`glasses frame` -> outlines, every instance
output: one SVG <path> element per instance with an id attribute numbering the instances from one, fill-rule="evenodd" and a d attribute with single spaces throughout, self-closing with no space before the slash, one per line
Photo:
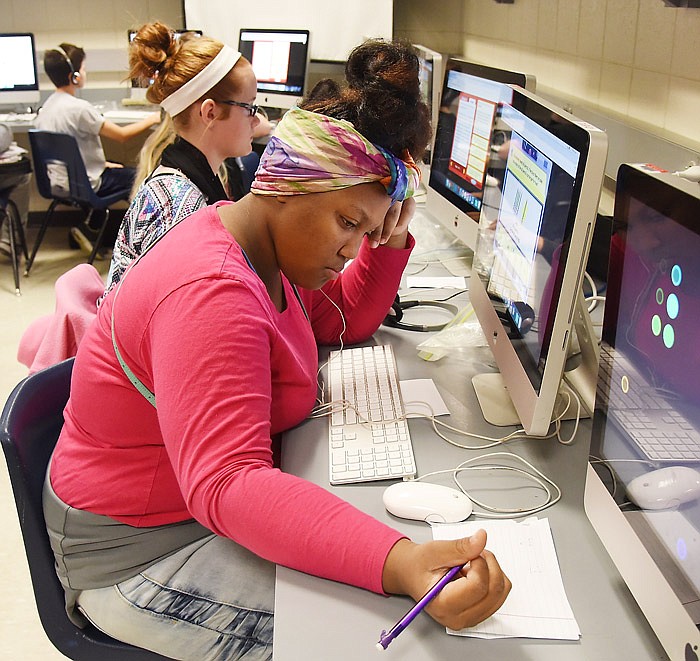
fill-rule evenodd
<path id="1" fill-rule="evenodd" d="M 258 113 L 260 106 L 252 104 L 230 100 L 224 100 L 218 102 L 228 105 L 243 108 L 247 110 L 250 117 L 254 117 Z"/>

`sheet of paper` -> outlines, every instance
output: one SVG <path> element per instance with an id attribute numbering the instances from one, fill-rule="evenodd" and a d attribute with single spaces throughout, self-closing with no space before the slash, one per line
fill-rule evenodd
<path id="1" fill-rule="evenodd" d="M 434 416 L 445 415 L 450 413 L 435 384 L 431 379 L 414 379 L 402 381 L 399 384 L 407 415 L 430 415 Z"/>
<path id="2" fill-rule="evenodd" d="M 415 275 L 406 277 L 406 284 L 408 288 L 441 288 L 466 289 L 466 279 L 462 276 L 421 276 Z"/>
<path id="3" fill-rule="evenodd" d="M 437 524 L 432 526 L 434 539 L 453 539 L 470 535 L 482 527 L 487 533 L 487 548 L 495 554 L 502 568 L 513 584 L 512 589 L 504 604 L 498 612 L 477 626 L 459 631 L 448 630 L 448 634 L 487 638 L 506 637 L 519 637 L 570 640 L 579 640 L 580 631 L 565 593 L 548 519 L 532 518 L 522 522 L 510 520 L 477 521 L 452 524 Z"/>

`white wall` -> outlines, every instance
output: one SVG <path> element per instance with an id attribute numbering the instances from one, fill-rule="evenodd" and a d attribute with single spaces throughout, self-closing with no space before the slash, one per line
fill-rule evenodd
<path id="1" fill-rule="evenodd" d="M 469 58 L 500 66 L 517 67 L 537 75 L 538 91 L 551 91 L 570 100 L 573 107 L 588 106 L 644 130 L 695 150 L 700 149 L 700 9 L 682 9 L 665 6 L 663 0 L 515 0 L 515 4 L 499 4 L 491 0 L 463 0 L 464 54 Z"/>
<path id="2" fill-rule="evenodd" d="M 394 0 L 394 32 L 395 36 L 406 39 L 413 43 L 420 43 L 441 53 L 462 54 L 464 37 L 463 28 L 463 17 L 465 0 L 440 0 L 434 3 L 427 0 Z"/>
<path id="3" fill-rule="evenodd" d="M 394 0 L 394 34 L 446 53 L 456 54 L 494 66 L 536 74 L 538 91 L 608 132 L 610 148 L 606 172 L 613 178 L 620 162 L 652 161 L 668 169 L 679 169 L 693 161 L 700 161 L 700 10 L 666 7 L 663 0 L 514 0 L 514 4 L 501 4 L 491 0 L 447 0 L 430 4 L 422 0 Z"/>
<path id="4" fill-rule="evenodd" d="M 695 150 L 700 150 L 700 47 L 700 9 L 678 9 L 665 6 L 663 0 L 515 0 L 514 4 L 500 4 L 492 0 L 444 0 L 434 3 L 423 0 L 394 0 L 394 33 L 446 53 L 456 53 L 501 67 L 520 68 L 537 75 L 539 90 L 552 90 L 567 97 L 575 110 L 580 104 L 601 110 L 616 119 Z M 180 0 L 3 0 L 3 31 L 34 31 L 40 52 L 65 40 L 84 46 L 88 52 L 89 86 L 104 87 L 125 85 L 126 30 L 157 18 L 175 27 L 185 26 Z M 97 68 L 110 67 L 119 71 L 101 72 Z M 48 89 L 52 86 L 44 77 L 42 87 Z"/>
<path id="5" fill-rule="evenodd" d="M 240 30 L 250 28 L 295 29 L 309 30 L 309 55 L 312 60 L 344 61 L 350 51 L 367 37 L 392 38 L 392 12 L 393 0 L 354 0 L 350 2 L 334 3 L 327 0 L 304 0 L 293 2 L 286 0 L 266 0 L 262 2 L 252 2 L 248 0 L 185 0 L 185 15 L 190 26 L 200 28 L 213 37 L 236 48 L 238 43 Z"/>
<path id="6" fill-rule="evenodd" d="M 127 30 L 139 26 L 148 21 L 158 19 L 175 28 L 184 27 L 181 0 L 2 0 L 2 31 L 9 32 L 27 31 L 35 33 L 37 50 L 40 54 L 64 41 L 81 46 L 87 51 L 88 87 L 105 87 L 126 86 L 124 80 L 126 73 Z M 43 66 L 39 61 L 40 81 L 42 89 L 48 90 L 53 87 L 43 73 Z"/>

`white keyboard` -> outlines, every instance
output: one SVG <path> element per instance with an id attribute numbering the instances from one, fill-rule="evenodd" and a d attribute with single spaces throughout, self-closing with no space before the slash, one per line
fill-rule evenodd
<path id="1" fill-rule="evenodd" d="M 103 113 L 104 117 L 109 120 L 115 122 L 134 122 L 142 120 L 151 115 L 153 111 L 149 110 L 119 109 L 117 110 L 108 110 Z"/>
<path id="2" fill-rule="evenodd" d="M 36 118 L 36 113 L 0 113 L 0 122 L 33 122 Z"/>
<path id="3" fill-rule="evenodd" d="M 693 423 L 675 408 L 673 399 L 669 399 L 652 385 L 624 354 L 604 343 L 601 347 L 598 389 L 596 396 L 604 406 L 608 417 L 615 421 L 631 441 L 652 461 L 680 463 L 687 462 L 700 463 L 700 434 Z"/>
<path id="4" fill-rule="evenodd" d="M 346 403 L 344 410 L 338 410 L 331 414 L 329 421 L 329 479 L 331 484 L 353 483 L 415 476 L 416 465 L 401 395 L 393 350 L 389 344 L 331 352 L 328 363 L 330 394 L 331 401 L 337 404 Z"/>

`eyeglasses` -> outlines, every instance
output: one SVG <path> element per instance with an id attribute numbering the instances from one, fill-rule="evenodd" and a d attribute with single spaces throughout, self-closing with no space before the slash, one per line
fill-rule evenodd
<path id="1" fill-rule="evenodd" d="M 221 103 L 232 106 L 240 107 L 246 109 L 251 117 L 255 116 L 259 109 L 258 105 L 241 102 L 229 100 L 224 100 L 219 102 Z"/>

